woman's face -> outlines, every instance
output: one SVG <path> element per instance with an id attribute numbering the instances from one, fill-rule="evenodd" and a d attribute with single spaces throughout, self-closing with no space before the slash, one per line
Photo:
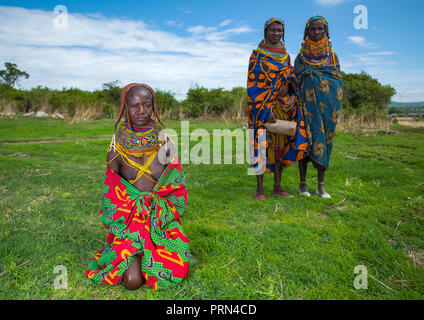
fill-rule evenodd
<path id="1" fill-rule="evenodd" d="M 308 32 L 308 38 L 313 41 L 317 42 L 321 40 L 325 35 L 325 28 L 323 22 L 319 20 L 315 20 L 311 22 Z"/>
<path id="2" fill-rule="evenodd" d="M 146 90 L 144 90 L 135 92 L 132 96 L 127 97 L 127 105 L 130 121 L 132 125 L 137 126 L 143 126 L 149 123 L 152 115 L 153 109 L 153 102 L 152 95 Z"/>
<path id="3" fill-rule="evenodd" d="M 284 29 L 282 24 L 280 23 L 274 22 L 268 26 L 266 30 L 265 36 L 266 40 L 267 40 L 273 44 L 278 44 L 280 41 L 284 33 Z"/>

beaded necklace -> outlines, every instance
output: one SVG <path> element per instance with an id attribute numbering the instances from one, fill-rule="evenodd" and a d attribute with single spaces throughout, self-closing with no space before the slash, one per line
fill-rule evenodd
<path id="1" fill-rule="evenodd" d="M 287 57 L 288 56 L 284 43 L 280 41 L 278 44 L 274 45 L 265 39 L 263 39 L 259 44 L 257 50 L 258 51 L 282 63 Z"/>
<path id="2" fill-rule="evenodd" d="M 317 66 L 322 65 L 327 62 L 330 57 L 332 58 L 332 61 L 335 61 L 334 57 L 334 53 L 332 48 L 331 43 L 325 36 L 323 39 L 317 42 L 307 39 L 303 42 L 301 48 L 300 53 L 307 64 Z"/>
<path id="3" fill-rule="evenodd" d="M 110 147 L 116 148 L 116 145 L 119 145 L 119 149 L 128 154 L 136 157 L 140 157 L 149 155 L 156 151 L 160 148 L 161 144 L 159 140 L 159 133 L 161 129 L 155 122 L 152 118 L 148 124 L 142 127 L 135 127 L 130 125 L 126 122 L 122 123 L 113 138 Z"/>

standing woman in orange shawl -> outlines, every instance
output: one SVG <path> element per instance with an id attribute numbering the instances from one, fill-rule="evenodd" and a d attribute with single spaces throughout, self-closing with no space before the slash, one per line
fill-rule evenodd
<path id="1" fill-rule="evenodd" d="M 272 194 L 278 196 L 289 198 L 293 196 L 281 188 L 281 177 L 282 169 L 291 165 L 303 157 L 303 153 L 308 145 L 305 130 L 301 130 L 304 125 L 303 114 L 298 103 L 298 93 L 294 71 L 290 61 L 290 57 L 286 51 L 284 40 L 285 25 L 283 20 L 276 18 L 272 18 L 266 21 L 264 29 L 264 38 L 259 44 L 257 49 L 253 51 L 250 57 L 249 64 L 247 87 L 248 101 L 248 122 L 251 135 L 251 162 L 257 178 L 257 189 L 255 199 L 260 201 L 265 200 L 263 185 L 263 173 L 274 172 L 274 186 Z M 296 136 L 291 137 L 266 131 L 263 126 L 267 123 L 275 123 L 277 119 L 296 121 L 298 125 Z"/>

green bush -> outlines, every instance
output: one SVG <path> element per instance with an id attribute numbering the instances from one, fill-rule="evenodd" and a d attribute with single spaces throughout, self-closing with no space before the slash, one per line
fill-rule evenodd
<path id="1" fill-rule="evenodd" d="M 168 91 L 164 91 L 157 89 L 155 90 L 156 98 L 156 104 L 160 114 L 165 114 L 169 115 L 169 117 L 173 119 L 177 119 L 179 115 L 179 104 L 178 100 L 174 97 L 172 93 Z"/>
<path id="2" fill-rule="evenodd" d="M 378 115 L 386 112 L 387 105 L 391 102 L 391 98 L 396 92 L 394 88 L 389 85 L 383 85 L 366 73 L 362 72 L 358 74 L 349 74 L 343 73 L 343 105 L 344 111 L 348 114 L 362 113 L 366 112 L 370 114 Z"/>
<path id="3" fill-rule="evenodd" d="M 197 87 L 193 88 L 190 88 L 187 93 L 187 98 L 183 102 L 183 106 L 184 114 L 189 117 L 197 117 L 203 115 L 210 115 L 215 116 L 220 115 L 233 109 L 236 102 L 237 96 L 231 91 L 227 91 L 222 88 L 210 89 L 205 88 L 201 87 Z"/>
<path id="4" fill-rule="evenodd" d="M 119 109 L 122 89 L 119 80 L 102 84 L 102 89 L 91 92 L 75 88 L 62 88 L 62 90 L 55 90 L 40 86 L 27 90 L 18 90 L 7 84 L 0 84 L 0 99 L 4 99 L 5 104 L 9 104 L 14 107 L 16 112 L 25 112 L 41 110 L 52 113 L 58 111 L 72 117 L 79 110 L 89 108 L 96 111 L 96 117 L 109 118 L 115 118 Z M 220 88 L 209 89 L 198 86 L 188 89 L 185 101 L 178 102 L 171 92 L 155 89 L 158 109 L 161 115 L 171 119 L 179 119 L 180 117 L 195 118 L 202 116 L 224 116 L 228 118 L 242 118 L 247 116 L 247 95 L 245 87 L 236 87 L 231 90 Z M 390 85 L 383 85 L 366 73 L 362 72 L 358 74 L 349 74 L 343 73 L 344 88 L 343 93 L 343 107 L 345 115 L 360 116 L 364 118 L 374 118 L 386 114 L 387 107 L 395 91 Z"/>

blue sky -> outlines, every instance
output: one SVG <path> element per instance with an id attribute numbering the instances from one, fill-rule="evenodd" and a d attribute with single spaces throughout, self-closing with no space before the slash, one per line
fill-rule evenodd
<path id="1" fill-rule="evenodd" d="M 156 88 L 173 92 L 181 100 L 189 88 L 198 85 L 209 88 L 246 86 L 248 56 L 263 37 L 263 24 L 268 17 L 281 17 L 286 23 L 286 49 L 294 59 L 300 48 L 305 22 L 311 16 L 319 14 L 327 18 L 334 50 L 339 56 L 342 70 L 349 73 L 365 71 L 382 83 L 392 85 L 397 91 L 394 101 L 424 101 L 424 64 L 421 56 L 424 51 L 424 43 L 419 27 L 420 15 L 424 8 L 424 3 L 420 0 L 395 1 L 391 0 L 310 0 L 288 1 L 214 0 L 108 1 L 0 1 L 0 63 L 13 62 L 32 76 L 28 80 L 20 80 L 19 87 L 28 88 L 40 85 L 52 88 L 73 87 L 89 90 L 101 89 L 102 83 L 118 80 L 123 84 L 131 82 L 144 82 Z M 365 6 L 368 14 L 368 29 L 358 29 L 353 26 L 356 15 L 353 9 L 359 5 Z M 53 11 L 56 5 L 64 5 L 67 10 L 67 25 L 63 28 Z"/>

